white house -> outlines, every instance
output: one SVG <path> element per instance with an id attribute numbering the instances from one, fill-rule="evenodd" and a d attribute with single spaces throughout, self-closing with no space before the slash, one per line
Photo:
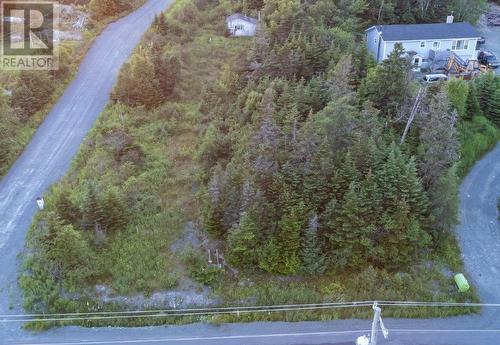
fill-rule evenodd
<path id="1" fill-rule="evenodd" d="M 258 25 L 258 20 L 244 15 L 240 13 L 236 13 L 226 18 L 227 27 L 232 36 L 254 36 Z"/>
<path id="2" fill-rule="evenodd" d="M 384 60 L 393 50 L 396 43 L 400 42 L 405 51 L 413 55 L 412 62 L 416 67 L 427 67 L 429 63 L 429 59 L 438 52 L 443 51 L 452 51 L 460 58 L 465 61 L 472 59 L 476 59 L 478 41 L 481 37 L 477 30 L 468 22 L 453 23 L 453 17 L 449 16 L 446 23 L 422 24 L 410 24 L 380 25 L 372 26 L 366 30 L 366 36 L 368 48 L 375 58 L 378 63 Z"/>

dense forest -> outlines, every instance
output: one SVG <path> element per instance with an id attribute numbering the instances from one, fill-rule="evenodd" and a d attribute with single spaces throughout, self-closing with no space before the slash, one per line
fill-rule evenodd
<path id="1" fill-rule="evenodd" d="M 461 269 L 453 233 L 457 221 L 458 183 L 475 161 L 495 144 L 500 136 L 500 78 L 489 72 L 471 81 L 457 80 L 424 86 L 412 78 L 411 67 L 400 46 L 383 63 L 376 65 L 364 45 L 363 30 L 376 21 L 391 23 L 442 21 L 451 8 L 459 18 L 474 21 L 483 8 L 484 1 L 448 1 L 445 7 L 430 1 L 340 1 L 320 0 L 298 1 L 233 1 L 187 0 L 178 2 L 164 15 L 159 15 L 128 63 L 123 67 L 110 104 L 87 139 L 66 178 L 47 195 L 47 208 L 38 215 L 31 229 L 25 259 L 27 273 L 20 277 L 28 309 L 55 311 L 105 308 L 91 293 L 96 284 L 109 285 L 118 295 L 181 288 L 187 280 L 210 287 L 221 303 L 294 303 L 382 298 L 395 299 L 404 298 L 455 301 L 474 300 L 474 293 L 458 295 L 445 271 Z M 204 247 L 177 248 L 190 224 L 199 222 L 204 238 L 224 253 L 225 269 L 207 266 Z M 262 16 L 261 28 L 252 40 L 228 38 L 224 18 L 235 11 Z M 425 95 L 407 135 L 402 137 L 418 92 Z M 87 303 L 68 297 L 73 292 Z"/>

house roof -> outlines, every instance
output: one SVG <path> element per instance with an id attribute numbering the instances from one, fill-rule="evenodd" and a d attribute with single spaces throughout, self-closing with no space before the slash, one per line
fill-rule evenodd
<path id="1" fill-rule="evenodd" d="M 254 18 L 246 16 L 240 13 L 236 13 L 231 15 L 226 18 L 226 21 L 230 21 L 234 20 L 239 19 L 249 22 L 253 24 L 257 24 L 258 20 Z"/>
<path id="2" fill-rule="evenodd" d="M 469 22 L 459 22 L 455 23 L 444 23 L 422 24 L 405 24 L 383 25 L 378 25 L 368 29 L 376 28 L 380 32 L 382 32 L 382 36 L 385 41 L 396 41 L 413 40 L 436 39 L 471 38 L 480 38 L 481 36 L 475 28 Z"/>

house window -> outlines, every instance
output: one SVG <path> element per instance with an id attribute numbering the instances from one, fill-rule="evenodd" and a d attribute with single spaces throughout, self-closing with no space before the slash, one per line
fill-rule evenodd
<path id="1" fill-rule="evenodd" d="M 452 50 L 464 50 L 468 49 L 468 40 L 454 40 L 452 44 Z"/>
<path id="2" fill-rule="evenodd" d="M 434 50 L 438 50 L 440 47 L 440 42 L 438 41 L 434 41 L 433 44 L 433 48 Z"/>
<path id="3" fill-rule="evenodd" d="M 236 26 L 235 24 L 234 30 L 236 31 L 240 30 L 244 30 L 244 25 L 242 24 L 237 24 Z"/>
<path id="4" fill-rule="evenodd" d="M 426 44 L 426 42 L 425 41 L 421 41 L 420 43 L 420 47 L 423 48 L 425 48 Z"/>
<path id="5" fill-rule="evenodd" d="M 419 66 L 420 64 L 420 59 L 419 57 L 415 57 L 413 63 L 414 66 Z"/>

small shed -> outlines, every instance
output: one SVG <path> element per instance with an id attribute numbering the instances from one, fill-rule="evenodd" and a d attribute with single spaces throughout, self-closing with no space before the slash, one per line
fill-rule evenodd
<path id="1" fill-rule="evenodd" d="M 254 36 L 258 25 L 258 19 L 246 16 L 240 13 L 236 13 L 226 18 L 227 27 L 229 31 L 232 36 Z"/>
<path id="2" fill-rule="evenodd" d="M 460 292 L 467 292 L 470 288 L 468 281 L 462 273 L 459 273 L 454 276 L 454 279 L 458 288 Z"/>

